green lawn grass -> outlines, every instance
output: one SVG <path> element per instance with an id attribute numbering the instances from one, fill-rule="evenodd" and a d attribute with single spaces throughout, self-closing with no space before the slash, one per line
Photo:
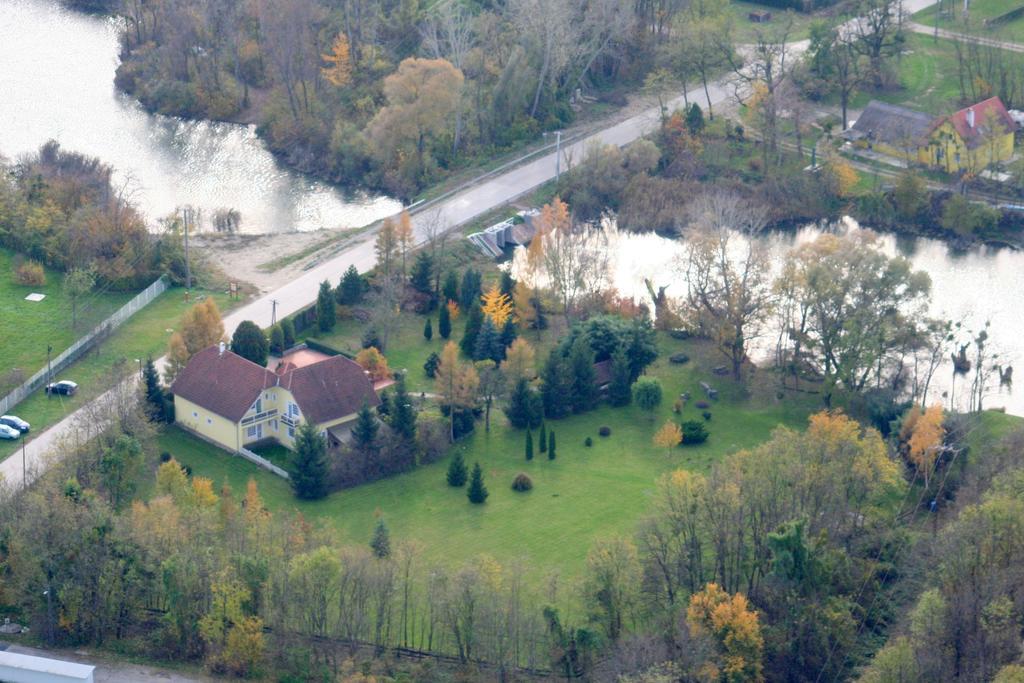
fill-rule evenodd
<path id="1" fill-rule="evenodd" d="M 636 407 L 614 408 L 603 406 L 592 412 L 547 424 L 557 435 L 557 460 L 551 461 L 537 450 L 533 462 L 524 461 L 524 431 L 511 429 L 500 412 L 492 416 L 492 431 L 486 435 L 480 422 L 476 432 L 453 446 L 451 453 L 462 452 L 469 466 L 480 461 L 491 496 L 483 507 L 468 504 L 465 488 L 451 489 L 444 480 L 449 458 L 406 474 L 333 494 L 321 501 L 305 502 L 294 499 L 286 482 L 172 427 L 160 437 L 160 446 L 191 467 L 194 474 L 212 478 L 217 486 L 227 480 L 236 492 L 243 490 L 250 476 L 256 480 L 269 507 L 277 511 L 296 510 L 334 530 L 345 543 L 368 544 L 379 513 L 386 520 L 394 541 L 417 541 L 427 561 L 450 566 L 484 553 L 504 563 L 521 558 L 532 569 L 528 581 L 538 588 L 552 571 L 571 581 L 581 576 L 588 550 L 595 539 L 615 534 L 630 535 L 649 506 L 659 475 L 680 467 L 703 472 L 726 454 L 761 443 L 779 423 L 800 427 L 817 404 L 811 397 L 773 398 L 744 398 L 729 379 L 712 375 L 708 369 L 720 360 L 692 344 L 660 336 L 661 357 L 648 371 L 664 383 L 665 401 L 652 418 Z M 699 399 L 702 379 L 720 388 L 722 398 L 711 406 L 710 439 L 702 446 L 674 448 L 670 454 L 652 444 L 652 434 L 668 419 L 680 419 L 671 412 L 674 398 L 684 390 L 694 396 L 682 419 L 702 419 L 693 404 Z M 534 489 L 527 493 L 514 493 L 510 487 L 513 477 L 522 470 L 533 479 Z M 696 360 L 684 366 L 668 364 L 668 355 L 685 348 Z M 612 435 L 604 439 L 597 434 L 601 425 L 611 426 Z M 588 435 L 594 446 L 583 446 Z"/>
<path id="2" fill-rule="evenodd" d="M 964 3 L 954 0 L 946 0 L 913 14 L 913 21 L 932 27 L 937 24 L 940 28 L 952 31 L 964 32 L 1012 41 L 1024 41 L 1024 18 L 1020 18 L 995 27 L 989 28 L 985 26 L 985 21 L 994 18 L 1024 5 L 1023 0 L 971 0 L 969 14 L 965 17 L 962 11 Z"/>
<path id="3" fill-rule="evenodd" d="M 816 18 L 813 14 L 782 10 L 778 8 L 756 3 L 734 0 L 728 4 L 728 10 L 733 16 L 733 37 L 735 42 L 739 44 L 749 43 L 755 41 L 758 31 L 765 31 L 769 35 L 774 35 L 774 31 L 791 19 L 793 24 L 788 36 L 789 42 L 803 40 L 809 36 L 810 25 Z M 771 22 L 764 24 L 759 24 L 751 22 L 748 17 L 749 13 L 755 11 L 766 11 L 772 14 Z"/>
<path id="4" fill-rule="evenodd" d="M 14 281 L 14 252 L 0 248 L 0 337 L 2 341 L 3 357 L 0 361 L 0 375 L 18 367 L 27 378 L 46 365 L 48 344 L 53 347 L 52 355 L 56 356 L 70 346 L 73 342 L 132 298 L 136 292 L 96 293 L 83 298 L 78 307 L 76 328 L 72 327 L 71 303 L 62 290 L 63 273 L 45 268 L 47 284 L 40 286 L 23 286 Z M 26 301 L 24 297 L 33 292 L 44 294 L 46 298 L 39 302 Z"/>
<path id="5" fill-rule="evenodd" d="M 165 353 L 171 330 L 175 329 L 182 315 L 191 304 L 184 301 L 182 288 L 171 288 L 127 321 L 107 340 L 99 344 L 64 372 L 55 374 L 55 380 L 70 379 L 79 383 L 79 392 L 73 397 L 47 396 L 41 389 L 19 404 L 11 411 L 31 423 L 33 433 L 39 433 L 111 387 L 118 376 L 139 371 L 138 359 L 157 358 Z M 193 303 L 199 295 L 214 296 L 222 310 L 229 304 L 228 296 L 222 292 L 209 292 L 193 289 Z M 20 447 L 20 441 L 0 441 L 0 459 L 5 458 Z"/>

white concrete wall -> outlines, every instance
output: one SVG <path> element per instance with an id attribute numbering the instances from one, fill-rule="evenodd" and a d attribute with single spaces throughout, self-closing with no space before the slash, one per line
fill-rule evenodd
<path id="1" fill-rule="evenodd" d="M 94 683 L 93 666 L 52 659 L 7 652 L 0 652 L 0 680 L 9 683 Z"/>

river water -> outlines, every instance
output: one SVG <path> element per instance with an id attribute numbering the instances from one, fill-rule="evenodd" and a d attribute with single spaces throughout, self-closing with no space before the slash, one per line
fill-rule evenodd
<path id="1" fill-rule="evenodd" d="M 940 240 L 882 234 L 878 245 L 889 255 L 899 254 L 909 259 L 915 269 L 927 272 L 931 278 L 931 316 L 961 323 L 964 330 L 979 330 L 989 321 L 990 349 L 999 353 L 999 364 L 1024 366 L 1024 252 L 980 246 L 967 251 L 956 251 Z M 643 278 L 649 278 L 656 287 L 669 285 L 666 293 L 671 298 L 686 296 L 683 257 L 686 243 L 651 233 L 628 233 L 618 231 L 611 220 L 605 227 L 613 284 L 622 295 L 651 302 Z M 786 253 L 795 246 L 815 239 L 823 230 L 815 225 L 796 230 L 768 232 L 759 238 L 767 241 L 773 265 L 781 264 Z M 985 407 L 1002 407 L 1014 414 L 1024 416 L 1024 391 L 999 386 L 996 378 L 984 400 Z M 948 406 L 950 401 L 942 395 L 950 389 L 953 365 L 948 361 L 936 373 L 929 396 L 929 402 L 941 401 Z M 773 333 L 754 343 L 762 348 L 752 353 L 756 360 L 765 360 L 775 340 Z M 968 386 L 963 378 L 957 378 L 954 399 L 959 408 L 965 407 L 957 398 Z M 860 228 L 848 218 L 832 230 L 855 230 Z M 525 252 L 520 248 L 512 264 L 513 272 L 523 263 Z M 969 341 L 965 331 L 961 344 Z M 1018 371 L 1018 383 L 1024 382 Z"/>
<path id="2" fill-rule="evenodd" d="M 95 156 L 117 168 L 120 181 L 127 182 L 135 202 L 153 223 L 186 203 L 200 208 L 207 219 L 217 208 L 234 208 L 241 212 L 241 232 L 249 233 L 304 231 L 324 228 L 359 227 L 401 210 L 398 202 L 388 198 L 346 194 L 281 167 L 258 139 L 253 126 L 189 121 L 148 114 L 132 99 L 114 90 L 113 79 L 118 60 L 117 21 L 67 11 L 52 0 L 0 0 L 0 154 L 11 159 L 32 151 L 52 137 L 68 149 Z"/>

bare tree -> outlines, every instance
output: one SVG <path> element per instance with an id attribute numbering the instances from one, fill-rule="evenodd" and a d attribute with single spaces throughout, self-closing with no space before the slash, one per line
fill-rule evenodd
<path id="1" fill-rule="evenodd" d="M 728 192 L 712 191 L 697 198 L 689 230 L 685 271 L 688 288 L 686 303 L 690 315 L 704 332 L 713 338 L 730 361 L 734 378 L 740 381 L 742 367 L 747 357 L 748 342 L 761 334 L 773 302 L 768 255 L 762 242 L 756 238 L 767 222 L 767 210 Z"/>

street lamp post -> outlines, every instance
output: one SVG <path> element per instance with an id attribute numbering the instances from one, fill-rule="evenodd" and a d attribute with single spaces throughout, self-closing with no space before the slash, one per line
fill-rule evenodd
<path id="1" fill-rule="evenodd" d="M 560 130 L 554 132 L 556 139 L 556 184 L 560 179 L 561 157 L 560 149 L 561 143 L 562 131 Z M 543 135 L 546 137 L 550 134 L 546 131 Z"/>

